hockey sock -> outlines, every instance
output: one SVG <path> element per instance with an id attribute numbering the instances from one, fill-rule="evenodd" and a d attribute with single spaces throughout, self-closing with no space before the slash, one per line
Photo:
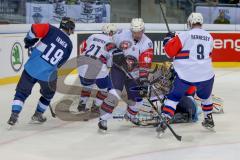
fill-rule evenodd
<path id="1" fill-rule="evenodd" d="M 100 119 L 105 120 L 107 120 L 111 118 L 112 117 L 112 113 L 114 109 L 114 106 L 108 105 L 107 103 L 103 102 L 100 108 Z"/>
<path id="2" fill-rule="evenodd" d="M 141 101 L 139 102 L 135 102 L 135 105 L 129 105 L 127 108 L 127 112 L 128 116 L 132 117 L 136 116 L 139 110 L 140 104 L 141 106 L 143 102 Z"/>
<path id="3" fill-rule="evenodd" d="M 98 91 L 96 95 L 95 104 L 95 105 L 100 106 L 105 98 L 107 97 L 107 92 L 103 91 Z"/>
<path id="4" fill-rule="evenodd" d="M 176 109 L 176 105 L 177 107 L 178 102 L 173 101 L 169 99 L 167 99 L 164 101 L 164 105 L 163 105 L 161 113 L 162 113 L 170 118 L 172 118 L 174 116 Z"/>
<path id="5" fill-rule="evenodd" d="M 22 109 L 24 102 L 20 100 L 16 100 L 18 99 L 14 100 L 13 99 L 12 108 L 12 112 L 16 113 L 20 113 Z"/>
<path id="6" fill-rule="evenodd" d="M 39 112 L 44 113 L 50 103 L 50 100 L 45 98 L 41 96 L 38 103 L 36 111 Z"/>
<path id="7" fill-rule="evenodd" d="M 211 113 L 212 113 L 213 108 L 212 97 L 211 96 L 207 99 L 202 99 L 202 104 L 201 102 L 202 109 L 204 113 L 204 118 L 207 118 L 207 115 Z"/>
<path id="8" fill-rule="evenodd" d="M 204 113 L 204 118 L 209 118 L 207 116 L 208 114 L 212 113 L 213 108 L 213 104 L 210 104 L 206 105 L 202 104 L 202 109 Z"/>
<path id="9" fill-rule="evenodd" d="M 84 103 L 85 105 L 88 100 L 91 94 L 91 91 L 82 90 L 81 92 L 80 101 L 82 101 L 83 105 Z"/>

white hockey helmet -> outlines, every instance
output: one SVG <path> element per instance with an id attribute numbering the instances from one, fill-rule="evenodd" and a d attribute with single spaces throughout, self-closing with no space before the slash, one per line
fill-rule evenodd
<path id="1" fill-rule="evenodd" d="M 145 29 L 144 24 L 144 22 L 142 18 L 133 18 L 131 22 L 131 30 L 134 32 L 139 32 L 144 30 Z"/>
<path id="2" fill-rule="evenodd" d="M 202 25 L 203 23 L 203 17 L 201 13 L 192 12 L 189 16 L 187 20 L 187 23 L 190 28 L 192 28 L 193 23 L 194 24 L 197 24 L 198 23 Z"/>
<path id="3" fill-rule="evenodd" d="M 110 34 L 112 32 L 114 34 L 115 34 L 117 30 L 117 26 L 115 24 L 111 23 L 106 23 L 108 24 L 103 25 L 102 30 L 102 32 L 106 34 Z"/>

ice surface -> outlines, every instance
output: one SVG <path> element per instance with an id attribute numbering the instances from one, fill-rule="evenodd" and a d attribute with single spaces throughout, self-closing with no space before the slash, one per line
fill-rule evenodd
<path id="1" fill-rule="evenodd" d="M 214 94 L 224 99 L 224 109 L 225 113 L 214 115 L 216 126 L 216 133 L 210 132 L 201 127 L 201 119 L 198 123 L 190 124 L 172 125 L 177 133 L 183 136 L 183 141 L 179 142 L 173 137 L 169 131 L 160 140 L 156 136 L 155 128 L 138 128 L 125 121 L 111 120 L 109 123 L 109 133 L 105 135 L 97 133 L 97 119 L 86 122 L 65 122 L 57 119 L 53 119 L 48 110 L 46 113 L 48 120 L 45 124 L 39 125 L 28 124 L 35 109 L 36 104 L 40 96 L 39 91 L 39 86 L 34 87 L 32 94 L 28 99 L 25 104 L 23 111 L 20 116 L 19 123 L 11 130 L 6 129 L 6 123 L 10 115 L 11 104 L 14 93 L 15 85 L 10 85 L 0 86 L 0 160 L 77 160 L 157 160 L 161 159 L 166 160 L 237 160 L 240 156 L 240 125 L 239 121 L 240 113 L 240 69 L 217 69 L 214 90 Z M 58 94 L 54 98 L 55 102 L 62 96 Z"/>

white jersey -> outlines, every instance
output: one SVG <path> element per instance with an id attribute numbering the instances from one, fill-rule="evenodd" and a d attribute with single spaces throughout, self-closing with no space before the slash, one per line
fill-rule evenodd
<path id="1" fill-rule="evenodd" d="M 198 82 L 205 81 L 211 79 L 214 75 L 214 73 L 212 67 L 212 61 L 210 56 L 213 48 L 213 39 L 211 35 L 206 31 L 202 29 L 198 28 L 197 28 L 184 32 L 183 32 L 178 35 L 170 40 L 165 46 L 165 50 L 168 56 L 174 58 L 173 60 L 173 64 L 174 68 L 180 79 L 182 79 L 189 82 Z"/>
<path id="2" fill-rule="evenodd" d="M 142 36 L 141 40 L 137 42 L 134 41 L 131 30 L 127 29 L 125 30 L 119 30 L 113 37 L 114 43 L 116 44 L 117 48 L 120 48 L 123 52 L 125 56 L 125 57 L 129 55 L 130 55 L 136 58 L 136 61 L 140 64 L 148 63 L 151 64 L 152 60 L 153 46 L 152 42 L 144 33 Z M 139 76 L 136 70 L 136 73 L 132 73 L 132 74 L 135 78 L 136 76 L 139 77 Z M 151 55 L 151 56 L 148 55 L 152 54 Z"/>
<path id="3" fill-rule="evenodd" d="M 107 67 L 110 67 L 112 62 L 112 56 L 110 52 L 109 51 L 115 47 L 112 37 L 104 34 L 93 34 L 86 40 L 82 42 L 81 47 L 81 52 L 83 52 L 82 55 L 89 57 L 102 62 L 102 68 L 96 78 L 102 78 L 106 77 L 109 73 L 109 68 Z M 89 64 L 87 65 L 83 65 L 78 68 L 79 74 L 80 76 L 84 77 L 86 70 L 90 68 L 89 65 L 95 65 L 93 64 Z"/>

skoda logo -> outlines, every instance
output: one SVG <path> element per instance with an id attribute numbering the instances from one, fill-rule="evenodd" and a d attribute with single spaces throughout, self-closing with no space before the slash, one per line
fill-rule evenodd
<path id="1" fill-rule="evenodd" d="M 14 44 L 11 51 L 11 55 L 10 59 L 11 65 L 14 71 L 17 72 L 22 68 L 23 62 L 23 50 L 21 44 L 18 42 L 14 43 Z"/>

